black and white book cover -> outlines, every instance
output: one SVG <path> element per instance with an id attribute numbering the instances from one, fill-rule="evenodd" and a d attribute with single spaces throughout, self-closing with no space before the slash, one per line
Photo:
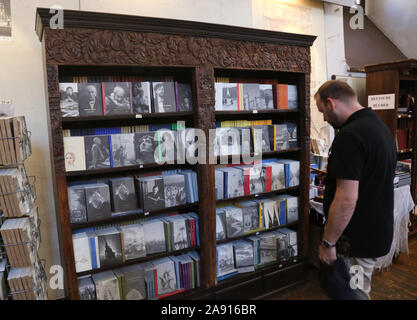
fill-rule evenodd
<path id="1" fill-rule="evenodd" d="M 254 231 L 260 229 L 259 205 L 257 202 L 253 201 L 244 201 L 246 202 L 241 202 L 236 205 L 238 205 L 242 208 L 244 233 L 249 233 Z"/>
<path id="2" fill-rule="evenodd" d="M 170 221 L 172 222 L 172 227 L 171 231 L 172 233 L 173 243 L 172 245 L 174 250 L 181 250 L 187 248 L 188 248 L 188 242 L 187 225 L 186 218 L 180 215 L 176 215 L 171 217 Z"/>
<path id="3" fill-rule="evenodd" d="M 103 83 L 105 98 L 105 115 L 113 115 L 128 114 L 132 113 L 131 100 L 131 88 L 129 82 L 109 82 Z"/>
<path id="4" fill-rule="evenodd" d="M 290 245 L 288 249 L 288 255 L 290 258 L 293 257 L 297 257 L 298 255 L 298 245 L 296 244 L 294 245 Z"/>
<path id="5" fill-rule="evenodd" d="M 108 168 L 111 166 L 110 157 L 111 157 L 110 152 L 110 145 L 109 136 L 85 136 L 84 139 L 85 145 L 86 161 L 86 165 L 87 169 L 91 169 Z"/>
<path id="6" fill-rule="evenodd" d="M 82 272 L 87 271 L 92 269 L 92 262 L 90 252 L 89 240 L 87 235 L 84 231 L 80 233 L 72 234 L 74 257 L 76 272 Z"/>
<path id="7" fill-rule="evenodd" d="M 268 125 L 255 125 L 257 126 L 253 126 L 253 130 L 261 130 L 262 138 L 262 148 L 258 147 L 260 146 L 255 145 L 254 150 L 254 152 L 267 152 L 271 151 L 270 144 L 269 134 L 269 130 Z M 253 133 L 255 137 L 255 132 L 253 132 Z M 254 141 L 256 141 L 256 138 L 254 138 Z"/>
<path id="8" fill-rule="evenodd" d="M 283 124 L 285 123 L 276 125 L 276 149 L 277 151 L 290 149 L 289 148 L 289 133 L 287 128 L 287 124 Z"/>
<path id="9" fill-rule="evenodd" d="M 283 228 L 277 231 L 288 236 L 288 245 L 296 245 L 298 241 L 297 240 L 297 232 L 294 230 L 287 228 Z"/>
<path id="10" fill-rule="evenodd" d="M 185 184 L 184 175 L 177 174 L 179 175 L 169 175 L 163 176 L 164 183 L 165 201 L 165 207 L 173 207 L 185 204 L 186 202 Z"/>
<path id="11" fill-rule="evenodd" d="M 68 194 L 70 214 L 70 219 L 71 223 L 77 223 L 86 222 L 87 220 L 86 198 L 85 195 L 84 187 L 80 186 L 73 186 L 68 188 Z"/>
<path id="12" fill-rule="evenodd" d="M 291 160 L 287 160 L 288 164 L 289 162 L 290 173 L 289 177 L 290 175 L 289 187 L 298 186 L 299 184 L 300 163 L 299 161 Z"/>
<path id="13" fill-rule="evenodd" d="M 234 206 L 229 206 L 224 208 L 225 213 L 226 225 L 227 234 L 227 238 L 233 238 L 241 236 L 244 234 L 243 215 L 242 209 Z"/>
<path id="14" fill-rule="evenodd" d="M 215 82 L 215 111 L 238 111 L 238 85 L 235 83 L 223 83 Z"/>
<path id="15" fill-rule="evenodd" d="M 239 240 L 241 241 L 237 241 L 233 242 L 234 254 L 236 268 L 251 266 L 254 264 L 253 245 L 249 242 Z"/>
<path id="16" fill-rule="evenodd" d="M 155 132 L 139 132 L 134 134 L 134 146 L 136 161 L 139 164 L 151 164 L 156 163 L 157 158 L 155 158 L 155 151 L 158 145 L 155 139 Z"/>
<path id="17" fill-rule="evenodd" d="M 231 243 L 227 243 L 225 244 L 219 245 L 216 247 L 217 255 L 217 277 L 222 276 L 235 272 L 234 257 L 233 248 L 233 244 Z"/>
<path id="18" fill-rule="evenodd" d="M 234 198 L 244 196 L 244 176 L 243 171 L 235 168 L 227 168 L 225 175 L 225 178 L 227 175 L 227 192 L 228 198 Z"/>
<path id="19" fill-rule="evenodd" d="M 265 191 L 263 176 L 262 166 L 253 166 L 251 167 L 250 168 L 250 180 L 249 178 L 250 184 L 250 194 L 254 194 L 261 193 Z"/>
<path id="20" fill-rule="evenodd" d="M 175 291 L 177 288 L 177 282 L 174 262 L 168 257 L 158 259 L 152 262 L 156 268 L 157 276 L 158 294 L 159 296 Z"/>
<path id="21" fill-rule="evenodd" d="M 122 235 L 123 240 L 124 256 L 125 260 L 130 260 L 135 259 L 146 256 L 146 249 L 145 240 L 144 229 L 142 224 L 133 224 L 129 225 L 123 226 L 120 227 Z"/>
<path id="22" fill-rule="evenodd" d="M 259 87 L 261 99 L 261 104 L 263 104 L 262 108 L 261 109 L 271 110 L 274 109 L 273 95 L 272 86 L 271 84 L 260 84 Z"/>
<path id="23" fill-rule="evenodd" d="M 147 221 L 143 223 L 145 240 L 146 247 L 146 251 L 147 255 L 156 253 L 165 252 L 166 250 L 166 243 L 164 226 L 164 222 L 158 219 Z"/>
<path id="24" fill-rule="evenodd" d="M 100 263 L 100 267 L 107 267 L 112 266 L 123 263 L 121 236 L 119 231 L 113 227 L 112 228 L 104 229 L 96 231 L 97 236 L 98 240 L 98 246 Z"/>
<path id="25" fill-rule="evenodd" d="M 111 217 L 111 210 L 110 197 L 109 186 L 105 184 L 99 184 L 95 185 L 85 185 L 85 191 L 87 210 L 88 221 L 93 221 L 106 219 Z"/>
<path id="26" fill-rule="evenodd" d="M 277 260 L 280 262 L 287 261 L 289 257 L 289 236 L 285 234 L 278 232 L 276 232 L 277 250 Z"/>
<path id="27" fill-rule="evenodd" d="M 79 278 L 78 277 L 78 282 L 79 296 L 80 300 L 96 300 L 96 291 L 94 283 L 91 277 L 92 276 L 87 276 Z"/>
<path id="28" fill-rule="evenodd" d="M 289 148 L 297 148 L 298 146 L 298 136 L 297 129 L 298 125 L 295 123 L 286 123 L 288 133 L 289 143 Z"/>
<path id="29" fill-rule="evenodd" d="M 77 83 L 59 83 L 60 93 L 60 105 L 62 117 L 75 117 L 79 116 L 79 106 L 78 87 Z"/>
<path id="30" fill-rule="evenodd" d="M 133 177 L 125 177 L 119 178 L 110 179 L 109 184 L 110 182 L 111 195 L 112 203 L 112 212 L 123 212 L 132 211 L 137 209 L 137 200 L 135 190 L 134 181 Z"/>
<path id="31" fill-rule="evenodd" d="M 151 99 L 150 82 L 135 82 L 133 83 L 132 84 L 132 98 L 133 112 L 134 114 L 138 114 L 151 113 Z"/>
<path id="32" fill-rule="evenodd" d="M 216 211 L 216 239 L 217 241 L 226 239 L 226 230 L 225 213 L 223 209 L 221 208 L 217 208 Z"/>
<path id="33" fill-rule="evenodd" d="M 295 222 L 299 220 L 298 205 L 298 197 L 288 196 L 286 200 L 287 208 L 287 223 L 291 223 Z"/>
<path id="34" fill-rule="evenodd" d="M 198 148 L 205 148 L 203 141 L 199 141 L 196 135 L 196 130 L 193 128 L 185 128 L 187 129 L 176 131 L 176 147 L 177 152 L 176 155 L 176 159 L 178 163 L 184 163 L 186 162 L 192 164 L 196 164 L 198 160 Z"/>
<path id="35" fill-rule="evenodd" d="M 174 82 L 152 82 L 153 94 L 153 101 L 154 109 L 156 113 L 172 112 L 176 112 L 176 104 L 175 87 Z"/>
<path id="36" fill-rule="evenodd" d="M 243 102 L 244 110 L 260 110 L 264 108 L 265 102 L 264 102 L 262 106 L 261 99 L 260 86 L 259 84 L 249 83 L 245 83 L 242 85 L 243 91 Z"/>
<path id="37" fill-rule="evenodd" d="M 124 278 L 124 284 L 125 300 L 141 300 L 146 299 L 146 292 L 145 275 L 144 264 L 134 264 L 136 265 L 126 266 L 120 269 L 123 274 Z"/>
<path id="38" fill-rule="evenodd" d="M 143 202 L 143 211 L 152 211 L 161 209 L 165 207 L 165 198 L 164 179 L 160 176 L 144 179 L 139 179 L 141 182 L 141 187 Z"/>
<path id="39" fill-rule="evenodd" d="M 295 85 L 288 85 L 288 109 L 297 109 L 298 107 L 298 99 L 297 86 Z"/>
<path id="40" fill-rule="evenodd" d="M 285 169 L 284 164 L 280 163 L 270 162 L 272 163 L 268 163 L 272 168 L 272 185 L 271 187 L 273 191 L 283 189 L 286 187 L 285 180 Z"/>
<path id="41" fill-rule="evenodd" d="M 259 234 L 260 242 L 260 265 L 265 264 L 277 261 L 277 244 L 276 237 L 274 233 L 265 233 L 260 235 Z"/>
<path id="42" fill-rule="evenodd" d="M 278 206 L 277 201 L 271 199 L 267 199 L 263 201 L 263 211 L 264 215 L 265 227 L 267 229 L 278 227 L 280 225 L 279 220 L 279 210 L 280 210 Z"/>
<path id="43" fill-rule="evenodd" d="M 102 96 L 101 83 L 78 83 L 79 110 L 79 116 L 98 116 L 103 115 L 103 101 Z"/>
<path id="44" fill-rule="evenodd" d="M 177 83 L 178 112 L 179 111 L 192 111 L 193 107 L 192 102 L 192 93 L 191 86 L 190 84 L 182 83 Z"/>
<path id="45" fill-rule="evenodd" d="M 215 170 L 215 180 L 216 196 L 216 200 L 219 200 L 224 198 L 224 172 L 220 170 L 216 169 Z"/>
<path id="46" fill-rule="evenodd" d="M 120 300 L 120 292 L 118 280 L 114 273 L 110 269 L 110 271 L 101 272 L 96 274 L 93 274 L 92 277 L 96 287 L 96 294 L 97 300 Z"/>
<path id="47" fill-rule="evenodd" d="M 138 164 L 136 157 L 135 147 L 134 140 L 135 134 L 131 133 L 125 133 L 121 134 L 117 134 L 111 135 L 111 139 L 112 163 L 112 167 L 117 167 L 130 166 Z"/>
<path id="48" fill-rule="evenodd" d="M 157 142 L 157 146 L 156 159 L 158 164 L 164 164 L 166 163 L 171 164 L 175 164 L 176 154 L 176 149 L 177 135 L 176 131 L 165 129 L 160 129 L 155 132 Z"/>
<path id="49" fill-rule="evenodd" d="M 238 129 L 240 133 L 241 141 L 241 154 L 246 155 L 250 155 L 251 152 L 253 152 L 253 143 L 254 145 L 251 127 L 240 127 L 236 129 Z"/>

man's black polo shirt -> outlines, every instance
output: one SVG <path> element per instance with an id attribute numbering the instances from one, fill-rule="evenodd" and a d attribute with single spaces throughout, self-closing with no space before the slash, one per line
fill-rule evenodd
<path id="1" fill-rule="evenodd" d="M 366 108 L 358 111 L 351 115 L 342 127 L 333 142 L 328 162 L 326 185 L 324 196 L 324 212 L 327 219 L 330 206 L 334 198 L 336 187 L 336 179 L 354 180 L 359 182 L 359 192 L 355 210 L 351 220 L 343 233 L 348 239 L 350 243 L 350 253 L 351 257 L 374 258 L 386 255 L 390 249 L 393 237 L 393 218 L 394 196 L 393 182 L 395 171 L 397 154 L 395 141 L 390 131 L 371 109 Z"/>

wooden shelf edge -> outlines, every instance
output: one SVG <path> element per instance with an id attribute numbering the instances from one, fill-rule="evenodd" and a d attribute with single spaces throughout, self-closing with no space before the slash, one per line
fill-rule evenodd
<path id="1" fill-rule="evenodd" d="M 273 115 L 276 114 L 289 114 L 287 113 L 294 114 L 300 112 L 300 109 L 275 109 L 271 110 L 251 110 L 223 111 L 217 110 L 219 111 L 215 111 L 215 116 L 219 116 L 238 115 L 249 115 L 264 114 L 268 115 L 269 114 Z"/>
<path id="2" fill-rule="evenodd" d="M 173 207 L 165 208 L 158 210 L 153 211 L 145 212 L 141 209 L 139 209 L 130 213 L 114 216 L 107 219 L 88 222 L 82 223 L 76 223 L 71 224 L 71 230 L 75 230 L 97 226 L 132 220 L 140 218 L 149 217 L 171 212 L 180 211 L 187 209 L 195 208 L 198 206 L 198 202 L 193 203 L 188 203 L 184 205 Z"/>
<path id="3" fill-rule="evenodd" d="M 76 273 L 77 278 L 82 276 L 94 274 L 106 271 L 120 268 L 126 266 L 137 264 L 170 256 L 175 255 L 177 255 L 191 251 L 200 249 L 200 247 L 190 247 L 192 248 L 188 248 L 180 250 L 175 251 L 165 252 L 154 254 L 140 258 L 126 261 L 124 263 L 91 270 Z"/>
<path id="4" fill-rule="evenodd" d="M 227 199 L 224 199 L 216 200 L 216 204 L 221 204 L 231 202 L 236 202 L 240 201 L 253 199 L 265 196 L 268 196 L 277 194 L 281 194 L 289 192 L 296 191 L 300 189 L 300 186 L 294 186 L 296 187 L 291 187 L 283 189 L 267 192 L 260 193 L 239 197 Z"/>
<path id="5" fill-rule="evenodd" d="M 292 227 L 298 225 L 300 221 L 295 221 L 297 222 L 288 223 L 281 226 L 276 227 L 268 229 L 261 230 L 247 234 L 237 237 L 233 238 L 229 238 L 222 240 L 220 240 L 216 241 L 217 245 L 225 243 L 232 242 L 236 240 L 245 239 L 245 238 L 250 236 L 257 235 L 265 233 L 270 232 L 284 228 Z"/>
<path id="6" fill-rule="evenodd" d="M 62 123 L 63 125 L 71 123 L 87 122 L 106 121 L 129 120 L 135 120 L 160 118 L 169 120 L 169 118 L 176 117 L 174 118 L 183 117 L 190 117 L 194 115 L 194 112 L 188 111 L 190 112 L 178 112 L 156 113 L 134 114 L 112 115 L 89 116 L 69 117 L 62 117 Z"/>

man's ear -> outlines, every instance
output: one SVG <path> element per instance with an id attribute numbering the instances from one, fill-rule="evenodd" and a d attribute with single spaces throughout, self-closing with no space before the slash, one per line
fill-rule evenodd
<path id="1" fill-rule="evenodd" d="M 328 108 L 332 111 L 334 111 L 336 106 L 336 99 L 330 98 L 328 98 L 327 103 Z"/>

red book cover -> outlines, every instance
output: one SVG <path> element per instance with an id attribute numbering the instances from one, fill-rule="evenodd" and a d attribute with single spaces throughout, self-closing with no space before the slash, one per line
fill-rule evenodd
<path id="1" fill-rule="evenodd" d="M 195 220 L 193 219 L 188 220 L 190 221 L 190 246 L 193 247 L 195 246 Z"/>
<path id="2" fill-rule="evenodd" d="M 268 167 L 264 167 L 265 171 L 265 192 L 269 192 L 272 191 L 272 167 L 270 166 L 266 166 Z"/>
<path id="3" fill-rule="evenodd" d="M 250 168 L 247 168 L 243 169 L 244 173 L 244 195 L 250 195 Z"/>
<path id="4" fill-rule="evenodd" d="M 407 129 L 398 129 L 397 132 L 397 136 L 398 150 L 403 150 L 407 149 Z"/>
<path id="5" fill-rule="evenodd" d="M 288 85 L 286 84 L 278 84 L 278 109 L 288 109 Z"/>
<path id="6" fill-rule="evenodd" d="M 158 299 L 162 299 L 166 297 L 174 295 L 185 291 L 184 289 L 179 289 L 179 290 L 169 293 L 159 296 L 157 296 Z"/>
<path id="7" fill-rule="evenodd" d="M 157 271 L 155 267 L 154 272 L 154 279 L 155 285 L 154 283 L 155 289 L 155 296 L 158 297 L 158 290 L 157 275 Z"/>

